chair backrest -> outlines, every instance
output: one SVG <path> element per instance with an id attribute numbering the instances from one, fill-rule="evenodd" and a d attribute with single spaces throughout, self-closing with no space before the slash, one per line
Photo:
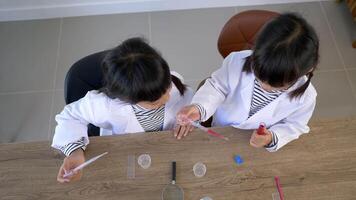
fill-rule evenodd
<path id="1" fill-rule="evenodd" d="M 65 100 L 66 104 L 68 104 L 78 100 L 86 95 L 88 91 L 100 89 L 103 85 L 103 76 L 101 67 L 102 61 L 107 51 L 104 51 L 92 54 L 81 59 L 72 65 L 66 75 L 64 89 Z M 89 123 L 88 128 L 88 136 L 96 136 L 100 135 L 100 129 Z"/>
<path id="2" fill-rule="evenodd" d="M 101 52 L 95 53 L 87 56 L 79 60 L 73 64 L 67 73 L 65 80 L 64 90 L 65 100 L 66 104 L 68 104 L 78 100 L 86 95 L 87 92 L 91 90 L 97 90 L 103 86 L 103 76 L 101 66 L 102 61 L 107 51 L 103 51 Z"/>
<path id="3" fill-rule="evenodd" d="M 237 14 L 230 18 L 221 31 L 218 41 L 218 49 L 220 53 L 224 58 L 234 51 L 239 51 L 252 48 L 257 34 L 266 22 L 279 15 L 279 13 L 263 10 L 250 10 L 248 11 L 244 11 Z"/>

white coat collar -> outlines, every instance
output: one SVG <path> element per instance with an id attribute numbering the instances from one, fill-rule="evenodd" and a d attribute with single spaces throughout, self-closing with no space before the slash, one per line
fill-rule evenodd
<path id="1" fill-rule="evenodd" d="M 291 92 L 306 82 L 307 79 L 306 76 L 303 76 L 293 85 L 277 98 L 273 101 L 257 112 L 245 121 L 245 123 L 260 121 L 267 118 L 271 118 L 275 116 L 276 112 L 276 108 L 282 106 L 282 104 L 289 104 L 293 102 L 295 102 L 299 104 L 303 102 L 306 95 L 302 95 L 302 96 L 298 98 L 290 99 L 289 94 Z M 242 72 L 245 73 L 245 78 L 242 83 L 241 90 L 242 100 L 245 108 L 247 108 L 247 112 L 249 112 L 251 107 L 251 103 L 254 85 L 254 83 L 255 77 L 253 73 L 250 73 Z M 287 100 L 289 101 L 284 101 Z"/>
<path id="2" fill-rule="evenodd" d="M 139 123 L 137 119 L 130 103 L 125 102 L 118 99 L 114 99 L 113 102 L 116 106 L 113 108 L 121 108 L 118 110 L 112 110 L 111 108 L 111 112 L 119 113 L 115 115 L 117 116 L 120 115 L 121 118 L 126 121 L 126 126 L 125 131 L 126 133 L 139 132 L 144 132 L 144 130 L 140 124 Z M 175 116 L 173 112 L 174 109 L 176 104 L 179 103 L 182 97 L 181 97 L 179 92 L 175 85 L 173 83 L 172 88 L 170 93 L 170 97 L 169 101 L 165 104 L 164 121 L 163 128 L 164 130 L 172 126 L 172 124 L 168 124 L 169 121 L 170 123 Z"/>

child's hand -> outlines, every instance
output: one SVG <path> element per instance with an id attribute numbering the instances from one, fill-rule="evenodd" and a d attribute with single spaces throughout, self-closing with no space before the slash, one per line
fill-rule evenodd
<path id="1" fill-rule="evenodd" d="M 190 105 L 182 108 L 177 114 L 177 124 L 183 126 L 190 124 L 190 120 L 193 121 L 195 121 L 200 120 L 201 116 L 200 115 L 199 109 L 194 105 Z"/>
<path id="2" fill-rule="evenodd" d="M 178 140 L 182 138 L 183 137 L 187 136 L 189 132 L 190 132 L 195 128 L 191 125 L 189 124 L 185 126 L 177 125 L 175 126 L 174 131 L 174 138 L 175 136 Z"/>
<path id="3" fill-rule="evenodd" d="M 63 162 L 62 166 L 60 167 L 59 172 L 57 176 L 57 181 L 61 183 L 67 183 L 71 181 L 75 181 L 80 180 L 82 175 L 82 171 L 81 170 L 77 172 L 73 175 L 69 177 L 63 178 L 64 174 L 69 173 L 69 171 L 73 169 L 81 164 L 85 162 L 85 159 L 83 150 L 80 148 L 70 154 L 70 156 L 66 157 Z"/>
<path id="4" fill-rule="evenodd" d="M 257 134 L 257 130 L 255 130 L 251 136 L 250 141 L 250 145 L 254 147 L 260 148 L 265 146 L 271 143 L 272 139 L 272 133 L 265 128 L 264 131 L 264 135 L 259 135 Z"/>
<path id="5" fill-rule="evenodd" d="M 177 120 L 176 124 L 177 124 L 174 129 L 174 137 L 178 138 L 176 139 L 180 139 L 183 137 L 187 136 L 189 132 L 191 132 L 194 128 L 190 123 L 190 121 L 195 121 L 200 119 L 201 118 L 200 113 L 198 109 L 195 105 L 190 105 L 183 108 L 178 112 L 177 116 Z"/>

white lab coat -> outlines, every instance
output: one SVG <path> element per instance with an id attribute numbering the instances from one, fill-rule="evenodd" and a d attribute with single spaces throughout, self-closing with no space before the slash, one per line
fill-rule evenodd
<path id="1" fill-rule="evenodd" d="M 308 133 L 310 129 L 307 124 L 312 115 L 315 106 L 317 93 L 311 83 L 303 95 L 299 98 L 291 100 L 287 94 L 297 88 L 308 80 L 306 76 L 302 77 L 292 86 L 285 92 L 276 99 L 248 119 L 250 109 L 255 77 L 253 73 L 248 73 L 241 71 L 246 58 L 253 53 L 249 50 L 244 51 L 234 52 L 226 57 L 221 68 L 214 72 L 211 76 L 193 97 L 192 103 L 196 103 L 201 104 L 206 111 L 206 117 L 202 120 L 204 121 L 214 114 L 213 119 L 213 126 L 232 126 L 241 129 L 257 129 L 260 123 L 263 122 L 267 125 L 268 129 L 276 134 L 278 138 L 278 144 L 272 148 L 267 148 L 268 151 L 276 151 L 291 141 L 298 138 L 302 133 Z"/>
<path id="2" fill-rule="evenodd" d="M 90 123 L 101 128 L 101 135 L 115 135 L 129 133 L 144 132 L 144 130 L 138 121 L 132 108 L 131 104 L 122 101 L 118 99 L 111 99 L 103 93 L 94 90 L 88 92 L 85 97 L 73 103 L 66 105 L 63 111 L 55 117 L 57 124 L 53 140 L 52 147 L 59 149 L 70 143 L 72 143 L 84 138 L 85 145 L 89 145 L 89 140 L 87 134 L 87 125 Z M 184 106 L 189 104 L 193 95 L 193 91 L 188 87 L 183 97 L 173 83 L 170 93 L 170 98 L 165 107 L 165 112 L 163 130 L 172 130 L 175 124 L 177 112 Z M 174 73 L 171 73 L 179 77 L 181 76 Z"/>

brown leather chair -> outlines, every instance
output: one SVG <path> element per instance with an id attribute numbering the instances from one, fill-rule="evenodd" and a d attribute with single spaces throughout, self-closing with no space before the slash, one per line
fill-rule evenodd
<path id="1" fill-rule="evenodd" d="M 264 10 L 247 10 L 239 13 L 230 18 L 224 26 L 220 33 L 217 44 L 219 51 L 223 58 L 229 55 L 231 52 L 244 50 L 248 49 L 252 49 L 256 37 L 259 31 L 263 26 L 266 22 L 279 15 L 280 14 L 275 12 Z M 205 122 L 200 123 L 206 127 L 211 127 L 212 117 Z M 206 79 L 199 84 L 198 89 L 203 85 Z"/>
<path id="2" fill-rule="evenodd" d="M 248 49 L 252 49 L 257 34 L 266 22 L 279 15 L 278 13 L 270 11 L 262 10 L 248 10 L 250 11 L 245 11 L 237 14 L 230 18 L 221 31 L 218 41 L 218 49 L 220 53 L 224 58 L 234 51 L 239 51 Z"/>

